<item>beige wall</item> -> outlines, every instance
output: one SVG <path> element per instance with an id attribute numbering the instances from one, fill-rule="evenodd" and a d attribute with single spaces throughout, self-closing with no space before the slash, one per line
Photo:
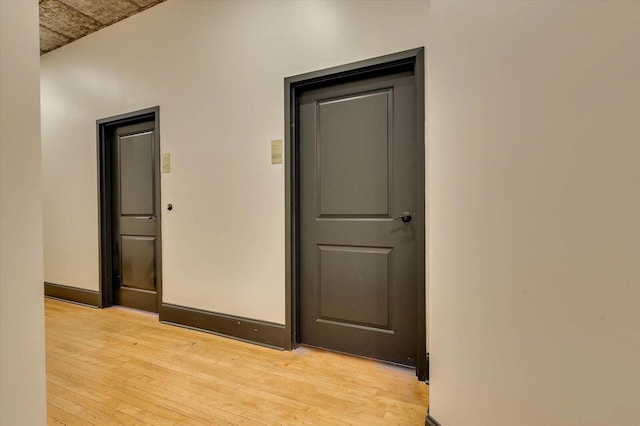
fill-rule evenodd
<path id="1" fill-rule="evenodd" d="M 430 250 L 431 415 L 445 426 L 609 425 L 630 426 L 640 423 L 640 48 L 640 2 L 480 2 L 433 2 L 431 6 L 431 39 L 428 47 Z"/>
<path id="2" fill-rule="evenodd" d="M 42 425 L 46 423 L 44 332 L 42 244 L 42 218 L 39 90 L 38 4 L 37 0 L 1 0 L 0 5 L 0 351 L 0 425 L 15 426 Z"/>
<path id="3" fill-rule="evenodd" d="M 173 212 L 163 211 L 164 302 L 280 323 L 285 322 L 284 271 L 284 166 L 270 163 L 270 140 L 284 138 L 284 114 L 283 81 L 284 77 L 426 45 L 427 2 L 374 2 L 363 8 L 361 2 L 169 1 L 42 57 L 42 89 L 45 204 L 45 279 L 49 282 L 98 290 L 98 227 L 96 169 L 96 119 L 156 105 L 160 105 L 160 127 L 162 151 L 171 153 L 172 173 L 162 175 L 162 204 L 173 203 Z"/>
<path id="4" fill-rule="evenodd" d="M 490 425 L 633 425 L 640 416 L 636 386 L 640 381 L 639 245 L 640 182 L 639 3 L 635 2 L 318 2 L 168 2 L 42 57 L 43 127 L 45 190 L 45 278 L 52 282 L 98 290 L 95 119 L 160 104 L 162 149 L 172 154 L 172 174 L 163 175 L 163 204 L 174 203 L 174 212 L 163 211 L 165 302 L 277 322 L 284 322 L 284 168 L 269 164 L 269 140 L 283 137 L 283 77 L 420 46 L 427 46 L 429 310 L 431 362 L 431 414 L 445 426 Z"/>

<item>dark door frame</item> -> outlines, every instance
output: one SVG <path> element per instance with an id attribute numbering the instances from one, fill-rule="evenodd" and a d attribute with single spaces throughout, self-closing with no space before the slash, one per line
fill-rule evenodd
<path id="1" fill-rule="evenodd" d="M 111 187 L 113 178 L 111 173 L 113 161 L 111 145 L 115 141 L 111 138 L 112 130 L 117 127 L 149 121 L 154 121 L 154 135 L 156 139 L 155 150 L 155 192 L 154 197 L 157 214 L 156 231 L 156 279 L 158 298 L 158 313 L 161 306 L 162 298 L 162 248 L 161 232 L 160 145 L 159 106 L 96 120 L 97 142 L 99 237 L 99 281 L 100 307 L 105 308 L 113 305 L 112 242 L 112 200 Z"/>
<path id="2" fill-rule="evenodd" d="M 389 74 L 399 70 L 413 69 L 416 85 L 416 126 L 417 150 L 416 154 L 417 188 L 417 256 L 416 373 L 420 380 L 428 380 L 428 356 L 426 350 L 426 276 L 425 270 L 426 260 L 425 229 L 426 223 L 425 206 L 425 93 L 424 48 L 419 48 L 287 78 L 284 82 L 285 108 L 285 271 L 285 331 L 291 337 L 289 350 L 298 346 L 299 306 L 299 194 L 298 109 L 298 99 L 302 91 L 364 78 Z"/>

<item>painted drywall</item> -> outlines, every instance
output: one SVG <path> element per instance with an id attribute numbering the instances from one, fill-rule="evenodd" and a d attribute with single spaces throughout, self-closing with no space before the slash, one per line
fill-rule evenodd
<path id="1" fill-rule="evenodd" d="M 427 1 L 381 2 L 174 1 L 170 0 L 46 55 L 41 58 L 43 159 L 45 223 L 45 281 L 92 290 L 98 290 L 98 229 L 95 119 L 160 105 L 161 151 L 171 153 L 171 173 L 162 175 L 162 204 L 173 203 L 173 211 L 162 210 L 164 302 L 279 323 L 285 323 L 284 166 L 270 164 L 270 140 L 284 137 L 284 78 L 290 76 L 426 45 Z"/>
<path id="2" fill-rule="evenodd" d="M 45 360 L 44 338 L 42 205 L 41 180 L 38 6 L 37 0 L 2 0 L 0 4 L 0 349 L 0 425 L 42 425 L 46 423 Z"/>
<path id="3" fill-rule="evenodd" d="M 284 319 L 284 168 L 269 164 L 269 140 L 283 137 L 283 77 L 424 45 L 427 45 L 429 270 L 429 319 L 431 363 L 430 414 L 444 425 L 634 425 L 640 416 L 635 385 L 640 382 L 639 245 L 639 103 L 639 2 L 284 2 L 168 2 L 41 57 L 45 191 L 45 279 L 96 291 L 98 287 L 95 119 L 160 104 L 163 152 L 171 152 L 172 173 L 163 175 L 163 204 L 174 203 L 175 210 L 163 213 L 165 302 L 283 323 Z"/>
<path id="4" fill-rule="evenodd" d="M 639 425 L 640 417 L 640 149 L 640 2 L 488 2 L 446 2 L 431 4 L 431 36 L 428 48 L 430 285 L 431 415 L 444 426 Z"/>

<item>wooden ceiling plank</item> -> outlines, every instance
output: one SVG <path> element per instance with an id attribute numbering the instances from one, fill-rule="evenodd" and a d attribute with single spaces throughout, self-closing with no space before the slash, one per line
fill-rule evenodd
<path id="1" fill-rule="evenodd" d="M 41 29 L 40 35 L 41 55 L 96 31 L 165 1 L 166 0 L 39 0 Z"/>
<path id="2" fill-rule="evenodd" d="M 108 2 L 91 0 L 59 0 L 66 5 L 79 11 L 84 14 L 89 16 L 104 25 L 109 25 L 125 18 L 135 13 L 140 10 L 139 6 L 127 0 L 109 0 Z"/>
<path id="3" fill-rule="evenodd" d="M 40 49 L 42 53 L 48 52 L 64 45 L 73 40 L 43 25 L 40 25 Z"/>
<path id="4" fill-rule="evenodd" d="M 132 2 L 137 4 L 140 7 L 145 9 L 155 5 L 164 1 L 166 0 L 131 0 Z"/>
<path id="5" fill-rule="evenodd" d="M 48 28 L 53 28 L 59 33 L 74 40 L 97 30 L 102 27 L 101 23 L 62 3 L 54 0 L 44 0 L 40 2 L 40 22 Z"/>

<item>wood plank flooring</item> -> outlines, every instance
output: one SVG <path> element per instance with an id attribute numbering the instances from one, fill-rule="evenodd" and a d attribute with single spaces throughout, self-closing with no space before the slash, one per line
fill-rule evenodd
<path id="1" fill-rule="evenodd" d="M 423 425 L 428 402 L 428 386 L 417 381 L 413 370 L 334 353 L 307 348 L 291 351 L 279 351 L 205 333 L 159 323 L 157 315 L 116 307 L 99 310 L 46 298 L 46 334 L 48 423 L 71 425 L 326 425 Z"/>

